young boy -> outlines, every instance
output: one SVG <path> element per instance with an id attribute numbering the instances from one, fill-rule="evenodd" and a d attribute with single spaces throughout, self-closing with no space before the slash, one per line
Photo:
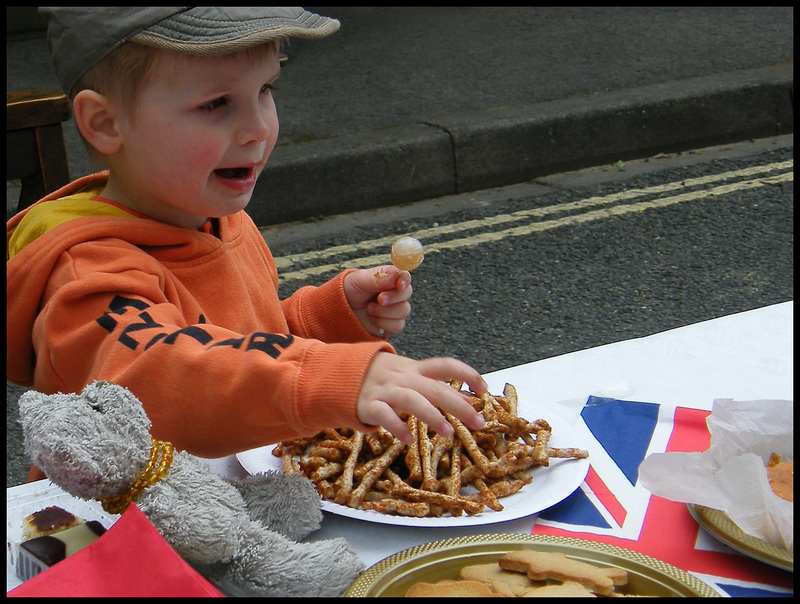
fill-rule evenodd
<path id="1" fill-rule="evenodd" d="M 42 9 L 58 78 L 71 99 L 76 123 L 92 154 L 105 160 L 110 170 L 77 180 L 12 218 L 7 225 L 7 379 L 44 392 L 77 392 L 96 379 L 125 385 L 141 400 L 153 424 L 153 436 L 202 457 L 219 457 L 331 427 L 349 427 L 370 432 L 381 425 L 408 443 L 410 433 L 397 414 L 409 411 L 445 435 L 453 432 L 442 412 L 453 414 L 474 429 L 484 421 L 445 380 L 461 380 L 480 393 L 487 388 L 477 371 L 452 358 L 413 360 L 397 355 L 384 338 L 401 330 L 410 311 L 411 275 L 391 266 L 346 271 L 319 287 L 304 287 L 285 300 L 279 300 L 277 271 L 270 251 L 245 210 L 256 181 L 277 141 L 278 121 L 270 89 L 279 74 L 278 41 L 287 36 L 319 38 L 337 31 L 339 22 L 296 8 L 59 7 Z"/>

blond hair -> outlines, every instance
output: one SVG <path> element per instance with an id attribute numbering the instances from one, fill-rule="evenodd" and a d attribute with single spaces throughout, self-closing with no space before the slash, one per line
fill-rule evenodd
<path id="1" fill-rule="evenodd" d="M 127 42 L 96 64 L 79 78 L 71 92 L 72 101 L 80 91 L 91 90 L 116 100 L 127 110 L 134 113 L 136 95 L 152 69 L 157 54 L 163 51 L 130 42 Z M 80 135 L 92 161 L 100 168 L 105 167 L 106 162 L 104 156 Z"/>

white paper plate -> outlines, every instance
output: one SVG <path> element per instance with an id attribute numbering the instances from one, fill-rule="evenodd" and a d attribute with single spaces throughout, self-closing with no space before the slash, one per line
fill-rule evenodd
<path id="1" fill-rule="evenodd" d="M 417 518 L 386 514 L 370 510 L 355 509 L 326 500 L 322 504 L 323 511 L 355 519 L 384 524 L 423 527 L 451 527 L 485 525 L 513 520 L 534 514 L 549 508 L 565 499 L 577 489 L 586 477 L 589 467 L 589 459 L 551 459 L 549 467 L 538 467 L 531 470 L 533 481 L 514 494 L 500 500 L 504 507 L 503 511 L 494 511 L 487 508 L 482 512 L 473 516 L 466 515 Z M 542 418 L 551 425 L 552 433 L 549 443 L 551 447 L 588 449 L 586 442 L 574 427 L 550 410 L 540 411 L 526 406 L 520 398 L 519 405 L 519 415 L 531 421 Z M 238 453 L 237 457 L 244 469 L 251 474 L 282 470 L 282 460 L 272 455 L 273 445 Z"/>

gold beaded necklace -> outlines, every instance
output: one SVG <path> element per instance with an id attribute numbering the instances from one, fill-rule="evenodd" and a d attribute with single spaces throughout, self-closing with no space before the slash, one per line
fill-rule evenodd
<path id="1" fill-rule="evenodd" d="M 139 474 L 128 491 L 116 496 L 99 499 L 105 511 L 112 514 L 122 514 L 131 502 L 135 502 L 144 489 L 157 482 L 165 476 L 173 459 L 174 448 L 171 443 L 157 440 L 151 436 L 152 445 L 149 459 L 146 466 Z"/>

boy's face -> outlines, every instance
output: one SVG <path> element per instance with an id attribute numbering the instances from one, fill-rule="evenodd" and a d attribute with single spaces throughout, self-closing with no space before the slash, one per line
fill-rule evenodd
<path id="1" fill-rule="evenodd" d="M 210 217 L 227 216 L 242 210 L 250 201 L 255 183 L 276 143 L 278 132 L 278 120 L 270 88 L 280 72 L 276 43 L 226 56 L 199 57 L 168 53 L 158 57 L 153 70 L 137 96 L 133 113 L 122 113 L 117 123 L 122 142 L 119 152 L 108 158 L 112 174 L 104 196 L 151 217 L 182 226 L 199 227 Z"/>

